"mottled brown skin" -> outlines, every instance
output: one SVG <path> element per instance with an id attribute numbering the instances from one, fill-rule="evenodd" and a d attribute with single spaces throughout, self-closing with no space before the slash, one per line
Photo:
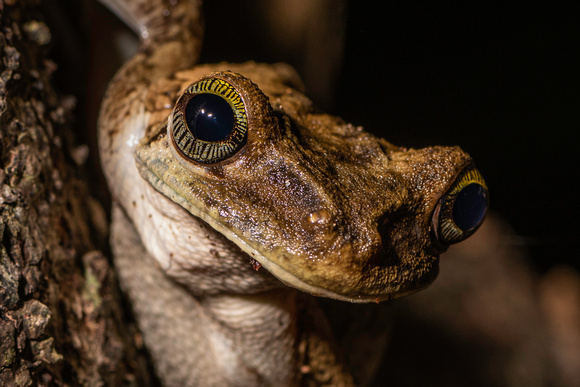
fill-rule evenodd
<path id="1" fill-rule="evenodd" d="M 441 195 L 447 191 L 455 176 L 471 162 L 469 156 L 457 148 L 436 147 L 417 150 L 399 148 L 335 117 L 317 112 L 310 101 L 295 87 L 300 83 L 287 67 L 248 63 L 239 65 L 205 65 L 177 73 L 174 77 L 185 80 L 179 89 L 209 74 L 227 80 L 241 91 L 247 105 L 250 129 L 246 146 L 229 160 L 209 166 L 191 162 L 174 151 L 163 121 L 151 123 L 156 129 L 137 149 L 137 160 L 141 172 L 156 188 L 232 240 L 267 269 L 290 286 L 318 295 L 357 302 L 384 300 L 412 292 L 428 285 L 436 277 L 438 249 L 432 244 L 430 232 L 431 215 Z"/>
<path id="2" fill-rule="evenodd" d="M 236 64 L 195 65 L 202 33 L 198 1 L 103 0 L 140 34 L 143 42 L 140 51 L 123 66 L 111 82 L 102 105 L 99 122 L 100 150 L 103 166 L 115 203 L 111 241 L 121 285 L 128 295 L 161 380 L 167 385 L 353 385 L 352 379 L 313 300 L 294 290 L 351 302 L 376 302 L 417 291 L 435 280 L 440 248 L 432 241 L 431 216 L 441 196 L 448 190 L 456 176 L 472 161 L 460 148 L 436 147 L 414 150 L 395 146 L 337 118 L 318 112 L 304 95 L 297 74 L 286 65 Z M 214 165 L 195 164 L 181 155 L 171 138 L 171 113 L 176 100 L 189 84 L 211 75 L 232 83 L 243 98 L 248 118 L 248 137 L 242 149 L 230 158 Z M 264 267 L 256 272 L 251 261 Z"/>

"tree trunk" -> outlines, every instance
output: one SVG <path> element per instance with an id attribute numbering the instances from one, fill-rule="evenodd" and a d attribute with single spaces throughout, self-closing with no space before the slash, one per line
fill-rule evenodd
<path id="1" fill-rule="evenodd" d="M 86 182 L 81 179 L 88 150 L 85 146 L 75 147 L 72 126 L 75 98 L 56 93 L 51 83 L 51 76 L 58 65 L 46 58 L 52 35 L 38 10 L 43 1 L 25 0 L 0 0 L 0 205 L 0 385 L 13 386 L 46 385 L 150 385 L 155 383 L 145 370 L 149 369 L 144 351 L 138 350 L 139 337 L 123 309 L 110 261 L 97 249 L 106 249 L 107 217 L 101 205 L 89 194 Z"/>

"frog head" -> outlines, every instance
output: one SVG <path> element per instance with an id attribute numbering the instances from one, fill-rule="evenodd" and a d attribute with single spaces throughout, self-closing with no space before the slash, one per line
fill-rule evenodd
<path id="1" fill-rule="evenodd" d="M 488 204 L 487 186 L 468 154 L 457 147 L 434 147 L 411 149 L 396 146 L 338 118 L 319 112 L 302 92 L 300 81 L 287 66 L 249 64 L 198 66 L 187 73 L 188 85 L 174 95 L 176 102 L 166 121 L 150 130 L 137 148 L 136 157 L 141 175 L 158 191 L 232 241 L 253 260 L 287 285 L 315 295 L 355 302 L 371 302 L 389 299 L 414 292 L 429 285 L 437 275 L 439 254 L 449 246 L 470 236 L 482 223 Z"/>

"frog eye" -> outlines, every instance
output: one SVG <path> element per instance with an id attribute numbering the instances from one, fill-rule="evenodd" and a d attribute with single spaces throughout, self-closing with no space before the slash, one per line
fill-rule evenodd
<path id="1" fill-rule="evenodd" d="M 479 171 L 473 167 L 468 167 L 455 181 L 446 194 L 441 198 L 433 215 L 433 229 L 439 242 L 442 244 L 447 245 L 459 242 L 472 235 L 481 224 L 486 214 L 489 200 L 488 190 L 484 180 Z"/>
<path id="2" fill-rule="evenodd" d="M 182 155 L 192 161 L 207 164 L 216 163 L 228 159 L 240 150 L 246 141 L 248 124 L 245 105 L 240 94 L 233 85 L 220 78 L 206 78 L 189 86 L 177 101 L 169 121 L 168 130 L 174 145 Z"/>

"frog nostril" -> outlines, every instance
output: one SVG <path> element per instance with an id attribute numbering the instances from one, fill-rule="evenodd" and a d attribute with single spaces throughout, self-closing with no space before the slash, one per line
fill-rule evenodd
<path id="1" fill-rule="evenodd" d="M 451 187 L 447 192 L 440 200 L 432 216 L 432 229 L 438 242 L 444 245 L 460 242 L 470 236 L 482 223 L 488 208 L 489 197 L 487 187 L 484 180 L 479 171 L 472 166 L 470 166 L 459 175 Z"/>

